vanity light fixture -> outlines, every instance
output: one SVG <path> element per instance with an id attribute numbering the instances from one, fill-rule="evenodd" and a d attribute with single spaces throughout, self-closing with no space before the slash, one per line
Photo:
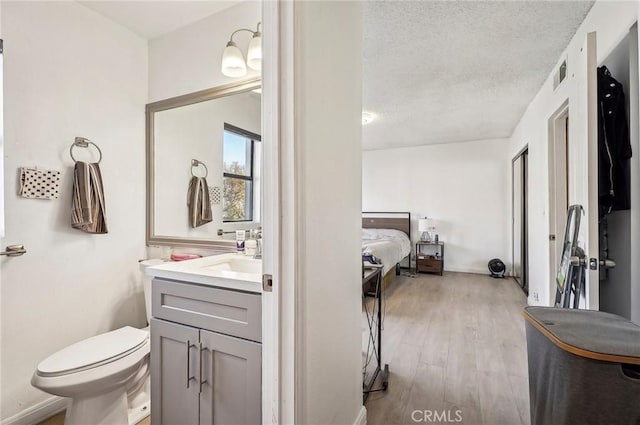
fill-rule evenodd
<path id="1" fill-rule="evenodd" d="M 376 115 L 370 112 L 363 111 L 362 114 L 362 125 L 365 125 L 371 123 L 376 117 Z"/>
<path id="2" fill-rule="evenodd" d="M 254 70 L 260 71 L 262 62 L 262 44 L 260 27 L 262 22 L 258 22 L 256 31 L 248 29 L 238 29 L 231 34 L 230 39 L 223 53 L 221 68 L 223 75 L 236 78 L 244 76 L 247 72 L 247 65 Z M 252 32 L 253 36 L 249 44 L 247 52 L 247 58 L 246 63 L 242 52 L 233 40 L 234 35 L 242 31 Z"/>

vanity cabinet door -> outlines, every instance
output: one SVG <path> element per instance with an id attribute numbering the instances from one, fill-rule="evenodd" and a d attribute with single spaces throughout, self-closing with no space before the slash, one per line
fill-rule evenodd
<path id="1" fill-rule="evenodd" d="M 201 378 L 203 383 L 200 398 L 200 424 L 205 425 L 213 424 L 236 425 L 261 425 L 261 344 L 212 332 L 201 330 L 200 335 L 202 363 Z"/>
<path id="2" fill-rule="evenodd" d="M 152 318 L 150 326 L 151 348 L 151 418 L 154 425 L 199 425 L 199 377 L 200 373 L 199 354 L 199 330 L 194 328 Z"/>

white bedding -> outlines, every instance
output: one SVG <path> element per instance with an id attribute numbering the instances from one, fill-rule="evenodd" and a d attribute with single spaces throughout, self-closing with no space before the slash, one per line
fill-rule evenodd
<path id="1" fill-rule="evenodd" d="M 411 243 L 407 235 L 402 231 L 391 229 L 362 229 L 362 253 L 370 253 L 382 261 L 383 267 L 383 275 L 385 274 L 410 253 L 411 249 Z"/>

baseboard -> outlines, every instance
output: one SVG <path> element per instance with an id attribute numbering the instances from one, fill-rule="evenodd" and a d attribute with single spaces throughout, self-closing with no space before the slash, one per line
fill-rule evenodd
<path id="1" fill-rule="evenodd" d="M 485 268 L 479 269 L 467 268 L 461 267 L 463 268 L 452 267 L 454 268 L 447 267 L 443 270 L 446 272 L 453 272 L 468 273 L 475 274 L 490 275 L 490 272 Z"/>
<path id="2" fill-rule="evenodd" d="M 480 268 L 476 269 L 474 268 L 456 267 L 445 267 L 444 272 L 452 272 L 467 273 L 474 274 L 491 275 L 487 268 Z M 410 272 L 415 272 L 415 266 L 409 269 Z M 401 269 L 406 270 L 408 269 L 401 266 Z"/>
<path id="3" fill-rule="evenodd" d="M 52 397 L 34 405 L 16 414 L 0 421 L 0 425 L 34 425 L 47 419 L 66 409 L 67 405 L 67 398 Z"/>
<path id="4" fill-rule="evenodd" d="M 354 423 L 354 425 L 366 425 L 367 423 L 367 411 L 365 407 L 366 406 L 362 406 L 360 411 Z"/>

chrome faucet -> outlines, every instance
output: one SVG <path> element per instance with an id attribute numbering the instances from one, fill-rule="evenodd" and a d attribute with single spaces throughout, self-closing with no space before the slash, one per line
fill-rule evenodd
<path id="1" fill-rule="evenodd" d="M 262 241 L 261 239 L 257 239 L 256 242 L 256 251 L 254 255 L 254 259 L 261 259 L 262 257 Z"/>
<path id="2" fill-rule="evenodd" d="M 259 229 L 252 230 L 253 236 L 255 238 L 256 242 L 256 250 L 254 255 L 254 259 L 261 259 L 262 257 L 262 245 L 261 228 L 257 228 Z"/>

